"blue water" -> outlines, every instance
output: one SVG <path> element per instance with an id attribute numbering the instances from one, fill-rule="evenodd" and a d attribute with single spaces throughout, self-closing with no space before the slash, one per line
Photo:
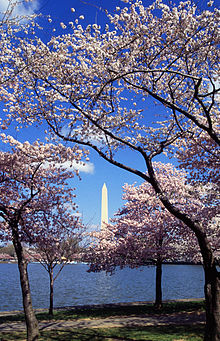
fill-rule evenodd
<path id="1" fill-rule="evenodd" d="M 155 267 L 143 267 L 139 269 L 132 269 L 126 268 L 122 270 L 117 270 L 115 274 L 111 276 L 104 273 L 87 273 L 88 266 L 85 264 L 73 264 L 66 265 L 55 282 L 54 287 L 54 307 L 60 307 L 77 305 L 141 301 L 153 301 L 155 297 Z M 204 298 L 203 288 L 204 282 L 203 266 L 195 265 L 163 265 L 163 299 Z M 22 299 L 17 264 L 6 264 L 2 263 L 0 266 L 0 311 L 15 310 L 22 310 Z M 32 299 L 34 308 L 47 308 L 49 303 L 49 276 L 45 269 L 39 264 L 29 264 L 28 269 L 32 295 Z"/>

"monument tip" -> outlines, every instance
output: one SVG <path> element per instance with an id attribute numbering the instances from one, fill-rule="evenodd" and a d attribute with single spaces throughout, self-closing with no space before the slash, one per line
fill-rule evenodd
<path id="1" fill-rule="evenodd" d="M 104 182 L 102 189 L 102 194 L 101 211 L 101 229 L 104 229 L 105 224 L 108 224 L 108 197 L 106 184 Z"/>

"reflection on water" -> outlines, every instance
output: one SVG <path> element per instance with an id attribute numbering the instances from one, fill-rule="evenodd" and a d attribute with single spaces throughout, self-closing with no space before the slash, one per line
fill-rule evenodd
<path id="1" fill-rule="evenodd" d="M 111 276 L 104 273 L 87 273 L 88 266 L 84 264 L 73 264 L 66 265 L 55 282 L 54 291 L 54 303 L 55 307 L 89 304 L 141 301 L 153 301 L 155 288 L 155 267 L 143 267 L 139 269 L 129 269 L 117 270 L 115 274 Z M 163 265 L 163 299 L 194 298 L 199 298 L 204 296 L 203 291 L 204 276 L 202 266 L 188 265 Z M 22 301 L 17 264 L 0 264 L 0 311 L 7 310 L 22 309 Z M 47 308 L 49 303 L 49 279 L 48 274 L 40 264 L 29 264 L 28 268 L 32 294 L 33 306 L 36 308 Z"/>

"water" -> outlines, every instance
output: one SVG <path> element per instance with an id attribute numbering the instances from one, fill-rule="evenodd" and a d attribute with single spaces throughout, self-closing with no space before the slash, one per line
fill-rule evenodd
<path id="1" fill-rule="evenodd" d="M 66 265 L 55 282 L 54 287 L 54 307 L 60 307 L 78 305 L 125 302 L 140 301 L 153 301 L 155 296 L 155 267 L 143 267 L 139 269 L 132 269 L 126 268 L 122 270 L 117 270 L 115 274 L 111 276 L 104 273 L 87 273 L 88 266 L 85 264 L 72 264 Z M 202 266 L 190 265 L 163 265 L 163 300 L 172 299 L 199 298 L 204 297 L 203 291 L 204 279 L 203 270 Z M 8 264 L 2 263 L 0 266 L 0 311 L 15 310 L 22 310 L 22 299 L 17 264 Z M 49 303 L 49 276 L 45 269 L 39 264 L 29 264 L 28 269 L 34 308 L 47 308 Z"/>

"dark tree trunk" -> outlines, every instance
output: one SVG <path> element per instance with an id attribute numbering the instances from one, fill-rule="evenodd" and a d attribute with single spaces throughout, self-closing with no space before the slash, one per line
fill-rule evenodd
<path id="1" fill-rule="evenodd" d="M 18 261 L 18 265 L 20 277 L 20 281 L 22 293 L 23 301 L 23 305 L 25 317 L 27 332 L 27 340 L 30 341 L 34 341 L 38 340 L 39 335 L 39 331 L 38 322 L 35 315 L 32 305 L 31 295 L 28 276 L 27 267 L 27 263 L 24 256 L 23 247 L 22 247 L 18 232 L 17 225 L 15 223 L 12 229 L 13 237 L 13 245 L 14 245 Z"/>
<path id="2" fill-rule="evenodd" d="M 220 274 L 214 265 L 212 269 L 206 268 L 204 265 L 205 273 L 205 287 L 204 287 L 206 303 L 206 321 L 205 336 L 204 341 L 220 341 Z"/>
<path id="3" fill-rule="evenodd" d="M 53 268 L 50 268 L 49 277 L 50 275 L 50 299 L 49 314 L 52 315 L 53 315 L 53 293 L 54 285 L 53 272 Z"/>
<path id="4" fill-rule="evenodd" d="M 195 234 L 197 238 L 202 256 L 204 266 L 205 278 L 205 287 L 206 313 L 206 325 L 205 332 L 204 341 L 220 341 L 220 275 L 216 268 L 215 261 L 212 249 L 209 241 L 206 234 L 205 230 L 202 225 L 199 221 L 195 220 L 185 212 L 181 212 L 176 206 L 171 203 L 166 195 L 163 191 L 155 175 L 154 170 L 152 164 L 152 160 L 146 157 L 145 159 L 149 175 L 149 178 L 146 177 L 146 181 L 150 182 L 154 189 L 157 194 L 160 195 L 160 200 L 170 213 L 187 225 Z"/>
<path id="5" fill-rule="evenodd" d="M 155 306 L 157 309 L 161 309 L 162 305 L 162 262 L 160 258 L 159 257 L 156 263 L 156 291 Z"/>

